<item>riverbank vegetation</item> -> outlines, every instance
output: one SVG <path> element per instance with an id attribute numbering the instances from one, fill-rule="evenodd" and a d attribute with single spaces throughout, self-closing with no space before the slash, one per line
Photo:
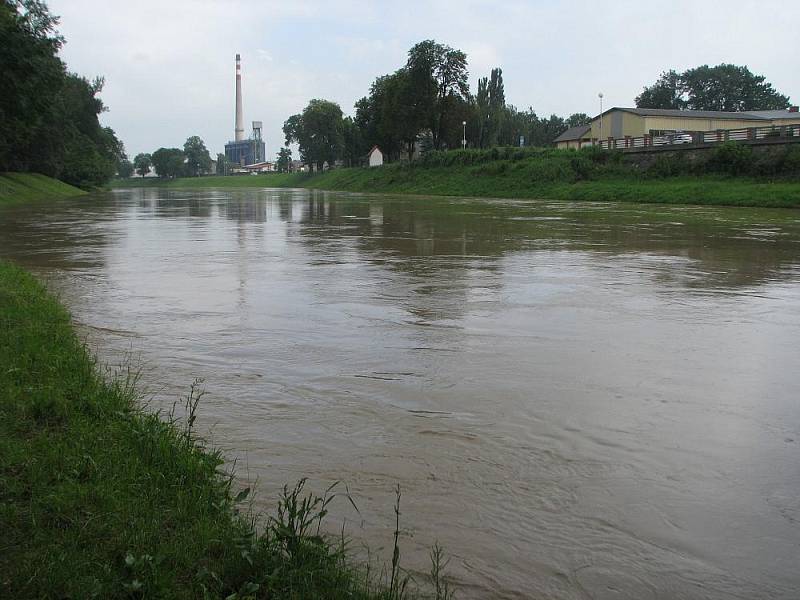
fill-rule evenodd
<path id="1" fill-rule="evenodd" d="M 3 91 L 0 95 L 0 171 L 31 172 L 40 173 L 84 189 L 101 186 L 113 176 L 119 162 L 125 158 L 123 145 L 110 128 L 101 126 L 97 116 L 107 109 L 98 96 L 103 86 L 103 79 L 99 77 L 91 81 L 68 70 L 58 53 L 65 40 L 56 31 L 58 19 L 50 14 L 45 4 L 37 0 L 4 0 L 0 5 L 0 69 Z"/>
<path id="2" fill-rule="evenodd" d="M 628 162 L 622 153 L 589 148 L 580 151 L 526 148 L 500 148 L 429 153 L 417 161 L 387 165 L 379 168 L 351 168 L 330 170 L 319 174 L 301 173 L 230 177 L 185 178 L 162 182 L 155 179 L 131 180 L 116 183 L 119 187 L 167 185 L 171 187 L 301 187 L 342 191 L 421 194 L 433 195 L 595 201 L 615 201 L 777 207 L 800 207 L 800 147 L 783 147 L 768 155 L 754 156 L 750 148 L 733 144 L 724 144 L 708 153 L 705 159 L 690 162 L 679 154 L 663 155 L 647 167 Z"/>
<path id="3" fill-rule="evenodd" d="M 59 199 L 84 194 L 83 190 L 44 175 L 33 173 L 0 173 L 0 205 L 30 201 Z"/>
<path id="4" fill-rule="evenodd" d="M 11 598 L 347 598 L 393 600 L 411 596 L 408 577 L 399 569 L 399 550 L 378 579 L 349 562 L 346 539 L 330 539 L 320 533 L 320 523 L 330 509 L 336 487 L 320 497 L 305 493 L 304 482 L 284 489 L 275 514 L 261 523 L 242 506 L 249 492 L 237 490 L 220 453 L 207 447 L 193 432 L 201 390 L 194 384 L 185 398 L 185 419 L 166 414 L 166 419 L 142 410 L 135 386 L 137 376 L 129 370 L 105 378 L 72 329 L 69 315 L 30 274 L 8 263 L 0 262 L 0 525 L 0 596 Z M 437 598 L 450 597 L 441 573 L 441 555 L 434 551 Z"/>

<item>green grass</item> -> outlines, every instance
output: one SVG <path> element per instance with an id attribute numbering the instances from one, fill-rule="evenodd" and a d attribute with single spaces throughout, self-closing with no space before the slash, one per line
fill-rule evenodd
<path id="1" fill-rule="evenodd" d="M 357 168 L 333 170 L 318 175 L 300 174 L 274 174 L 254 176 L 186 178 L 163 182 L 157 179 L 115 182 L 115 187 L 131 187 L 137 185 L 177 187 L 299 187 L 343 191 L 476 197 L 565 200 L 570 201 L 601 201 L 795 208 L 800 207 L 800 181 L 783 178 L 775 181 L 754 178 L 717 175 L 685 175 L 666 177 L 643 176 L 617 164 L 592 166 L 593 172 L 587 179 L 577 178 L 566 156 L 551 161 L 546 154 L 533 154 L 520 160 L 502 159 L 469 164 L 433 165 L 389 165 L 379 168 Z"/>
<path id="2" fill-rule="evenodd" d="M 85 191 L 44 175 L 33 173 L 18 173 L 6 172 L 0 174 L 0 204 L 7 204 L 40 200 L 56 199 L 86 194 Z"/>
<path id="3" fill-rule="evenodd" d="M 270 173 L 258 175 L 220 176 L 189 177 L 166 180 L 152 177 L 146 178 L 135 177 L 126 179 L 114 179 L 109 183 L 112 188 L 165 187 L 174 188 L 206 188 L 213 187 L 236 188 L 281 187 L 302 187 L 302 183 L 311 176 L 306 173 L 294 173 L 290 174 Z"/>
<path id="4" fill-rule="evenodd" d="M 771 207 L 800 207 L 800 182 L 766 182 L 752 179 L 715 176 L 686 176 L 658 179 L 610 177 L 591 181 L 564 182 L 552 181 L 538 181 L 522 173 L 516 174 L 511 170 L 494 174 L 490 170 L 492 163 L 471 167 L 463 166 L 425 168 L 385 167 L 378 169 L 344 169 L 327 172 L 303 182 L 303 187 L 348 191 L 504 198 L 545 199 L 575 201 L 605 201 Z"/>
<path id="5" fill-rule="evenodd" d="M 8 263 L 0 262 L 0 532 L 0 598 L 406 598 L 406 581 L 395 562 L 377 583 L 348 560 L 346 547 L 319 534 L 319 525 L 328 510 L 335 488 L 322 498 L 304 492 L 303 482 L 285 490 L 275 514 L 257 527 L 255 518 L 237 509 L 247 492 L 236 493 L 219 452 L 205 448 L 192 432 L 200 393 L 193 385 L 186 397 L 186 420 L 162 419 L 139 408 L 134 376 L 127 372 L 112 378 L 102 377 L 95 362 L 72 330 L 68 313 L 30 274 Z"/>

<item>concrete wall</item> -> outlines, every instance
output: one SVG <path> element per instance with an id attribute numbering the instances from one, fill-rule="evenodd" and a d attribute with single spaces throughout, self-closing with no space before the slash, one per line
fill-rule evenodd
<path id="1" fill-rule="evenodd" d="M 690 164 L 703 163 L 709 159 L 712 151 L 720 145 L 717 144 L 709 144 L 700 146 L 680 146 L 673 149 L 664 149 L 664 147 L 652 147 L 635 151 L 627 150 L 623 152 L 623 162 L 637 166 L 644 170 L 649 168 L 660 159 L 676 157 L 680 156 Z M 787 147 L 800 146 L 800 137 L 790 141 L 769 141 L 761 140 L 753 142 L 737 142 L 751 147 L 754 157 L 774 155 L 779 155 L 787 151 Z"/>

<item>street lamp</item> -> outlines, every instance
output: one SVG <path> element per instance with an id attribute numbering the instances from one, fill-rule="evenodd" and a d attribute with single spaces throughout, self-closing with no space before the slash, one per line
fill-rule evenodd
<path id="1" fill-rule="evenodd" d="M 462 149 L 466 149 L 466 121 L 462 121 L 463 131 L 462 145 Z"/>
<path id="2" fill-rule="evenodd" d="M 601 91 L 598 95 L 600 103 L 600 132 L 599 136 L 600 142 L 602 148 L 603 132 L 603 109 L 602 105 L 603 99 L 603 94 Z"/>

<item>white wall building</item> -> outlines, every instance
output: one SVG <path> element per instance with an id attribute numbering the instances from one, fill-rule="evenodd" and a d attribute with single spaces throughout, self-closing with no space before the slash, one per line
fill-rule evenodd
<path id="1" fill-rule="evenodd" d="M 368 160 L 368 166 L 373 167 L 382 166 L 384 161 L 383 153 L 377 146 L 373 146 L 373 147 L 369 152 L 367 156 Z"/>

